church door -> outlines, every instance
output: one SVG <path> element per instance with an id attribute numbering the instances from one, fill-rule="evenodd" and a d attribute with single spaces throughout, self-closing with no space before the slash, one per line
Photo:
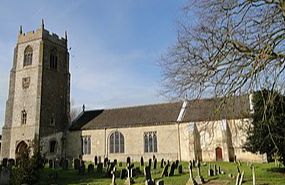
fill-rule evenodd
<path id="1" fill-rule="evenodd" d="M 21 153 L 25 152 L 28 148 L 28 145 L 23 141 L 22 141 L 17 145 L 16 150 L 16 156 L 15 154 L 16 158 L 17 159 L 21 154 Z"/>
<path id="2" fill-rule="evenodd" d="M 223 160 L 222 153 L 222 148 L 218 147 L 215 149 L 216 157 L 216 161 L 222 161 Z"/>

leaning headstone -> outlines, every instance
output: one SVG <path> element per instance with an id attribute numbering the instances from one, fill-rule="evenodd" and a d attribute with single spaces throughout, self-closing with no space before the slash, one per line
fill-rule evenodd
<path id="1" fill-rule="evenodd" d="M 174 161 L 171 165 L 169 174 L 167 175 L 169 176 L 173 176 L 175 171 L 176 165 L 176 164 Z"/>
<path id="2" fill-rule="evenodd" d="M 140 161 L 140 166 L 144 166 L 144 160 L 142 155 Z"/>
<path id="3" fill-rule="evenodd" d="M 164 177 L 168 176 L 168 172 L 169 164 L 166 164 L 164 167 L 163 172 L 162 170 L 161 178 Z"/>
<path id="4" fill-rule="evenodd" d="M 93 164 L 89 164 L 88 167 L 88 171 L 87 169 L 88 173 L 89 174 L 93 174 L 94 172 L 94 165 Z"/>
<path id="5" fill-rule="evenodd" d="M 162 168 L 164 167 L 164 159 L 163 158 L 161 159 L 160 168 Z"/>
<path id="6" fill-rule="evenodd" d="M 164 181 L 161 179 L 157 181 L 156 184 L 157 185 L 164 185 Z"/>
<path id="7" fill-rule="evenodd" d="M 156 169 L 157 167 L 157 159 L 155 158 L 153 162 L 153 169 Z"/>
<path id="8" fill-rule="evenodd" d="M 74 162 L 74 168 L 75 170 L 79 169 L 80 161 L 79 159 L 75 159 Z"/>
<path id="9" fill-rule="evenodd" d="M 116 185 L 116 181 L 115 183 L 116 179 L 115 172 L 116 172 L 116 168 L 115 165 L 111 171 L 112 179 L 111 185 Z"/>
<path id="10" fill-rule="evenodd" d="M 239 185 L 240 177 L 240 173 L 237 173 L 235 185 Z"/>
<path id="11" fill-rule="evenodd" d="M 144 169 L 145 181 L 145 185 L 154 185 L 154 182 L 152 178 L 151 177 L 151 170 L 150 166 L 146 166 Z"/>
<path id="12" fill-rule="evenodd" d="M 239 167 L 237 165 L 237 171 L 240 175 L 241 173 Z"/>
<path id="13" fill-rule="evenodd" d="M 183 168 L 181 163 L 178 167 L 178 171 L 180 175 L 181 174 L 183 173 Z"/>
<path id="14" fill-rule="evenodd" d="M 149 161 L 149 165 L 151 169 L 152 163 L 152 159 L 150 157 Z"/>
<path id="15" fill-rule="evenodd" d="M 195 179 L 198 184 L 204 184 L 205 182 L 205 181 L 201 174 L 200 163 L 198 160 L 197 167 L 197 175 Z"/>
<path id="16" fill-rule="evenodd" d="M 209 176 L 213 176 L 214 174 L 214 172 L 212 168 L 211 169 L 211 164 L 209 164 L 208 175 Z"/>
<path id="17" fill-rule="evenodd" d="M 127 177 L 127 170 L 126 169 L 122 169 L 120 173 L 120 178 L 123 179 Z"/>
<path id="18" fill-rule="evenodd" d="M 134 184 L 134 181 L 132 177 L 132 168 L 134 167 L 133 163 L 132 165 L 129 163 L 128 163 L 126 168 L 127 170 L 127 178 L 125 182 L 125 185 L 129 185 Z"/>
<path id="19" fill-rule="evenodd" d="M 98 163 L 97 168 L 97 173 L 102 173 L 103 171 L 103 163 Z"/>
<path id="20" fill-rule="evenodd" d="M 113 162 L 116 167 L 117 164 L 117 158 L 116 160 L 115 158 Z"/>
<path id="21" fill-rule="evenodd" d="M 243 181 L 244 174 L 244 170 L 241 174 L 239 181 L 239 185 L 242 185 Z"/>
<path id="22" fill-rule="evenodd" d="M 107 172 L 107 176 L 110 177 L 112 176 L 112 173 L 111 173 L 115 166 L 115 164 L 113 162 L 109 164 L 108 167 Z"/>
<path id="23" fill-rule="evenodd" d="M 108 158 L 106 157 L 105 156 L 104 161 L 103 165 L 104 163 L 104 167 L 106 167 L 108 163 Z"/>
<path id="24" fill-rule="evenodd" d="M 176 160 L 175 163 L 175 168 L 177 169 L 179 164 L 179 160 Z"/>
<path id="25" fill-rule="evenodd" d="M 192 161 L 190 161 L 189 164 L 188 168 L 189 166 L 189 178 L 186 184 L 187 185 L 197 185 L 197 183 L 193 177 L 192 166 Z"/>
<path id="26" fill-rule="evenodd" d="M 98 157 L 96 155 L 94 158 L 94 164 L 97 165 L 98 163 Z"/>
<path id="27" fill-rule="evenodd" d="M 220 165 L 218 168 L 218 174 L 222 174 L 221 171 Z"/>

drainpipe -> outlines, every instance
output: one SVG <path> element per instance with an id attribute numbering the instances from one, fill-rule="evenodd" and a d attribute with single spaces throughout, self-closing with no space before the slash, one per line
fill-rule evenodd
<path id="1" fill-rule="evenodd" d="M 177 127 L 178 141 L 178 153 L 179 161 L 181 161 L 181 149 L 180 136 L 180 130 L 179 125 L 180 127 L 180 122 L 178 122 Z"/>

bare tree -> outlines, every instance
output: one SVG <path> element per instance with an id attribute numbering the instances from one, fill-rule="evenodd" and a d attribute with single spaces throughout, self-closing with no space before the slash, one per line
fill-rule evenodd
<path id="1" fill-rule="evenodd" d="M 184 9 L 184 18 L 179 22 L 177 42 L 174 46 L 170 48 L 166 54 L 162 56 L 161 63 L 163 70 L 164 77 L 163 81 L 164 85 L 164 93 L 168 95 L 183 96 L 187 94 L 191 96 L 207 96 L 211 95 L 222 96 L 226 96 L 237 95 L 264 88 L 277 90 L 278 89 L 283 91 L 285 62 L 284 64 L 285 55 L 284 51 L 285 47 L 285 0 L 189 0 Z"/>
<path id="2" fill-rule="evenodd" d="M 79 115 L 81 110 L 80 107 L 76 106 L 75 103 L 74 99 L 71 99 L 70 112 L 70 120 L 71 122 Z"/>

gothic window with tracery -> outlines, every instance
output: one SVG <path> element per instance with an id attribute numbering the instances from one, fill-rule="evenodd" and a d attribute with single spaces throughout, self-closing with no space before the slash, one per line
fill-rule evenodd
<path id="1" fill-rule="evenodd" d="M 123 134 L 117 131 L 113 132 L 110 136 L 109 141 L 109 145 L 110 153 L 124 153 L 124 138 Z"/>
<path id="2" fill-rule="evenodd" d="M 31 46 L 27 46 L 25 49 L 24 54 L 24 60 L 23 64 L 24 68 L 26 66 L 28 66 L 32 64 L 33 50 Z"/>
<path id="3" fill-rule="evenodd" d="M 82 154 L 85 155 L 91 154 L 91 136 L 82 136 Z"/>
<path id="4" fill-rule="evenodd" d="M 51 50 L 50 57 L 50 69 L 52 69 L 56 70 L 57 68 L 57 61 L 58 59 L 56 49 L 52 49 L 54 50 Z"/>
<path id="5" fill-rule="evenodd" d="M 144 135 L 144 152 L 147 153 L 152 153 L 157 152 L 157 132 L 155 131 L 151 132 L 145 132 Z"/>

